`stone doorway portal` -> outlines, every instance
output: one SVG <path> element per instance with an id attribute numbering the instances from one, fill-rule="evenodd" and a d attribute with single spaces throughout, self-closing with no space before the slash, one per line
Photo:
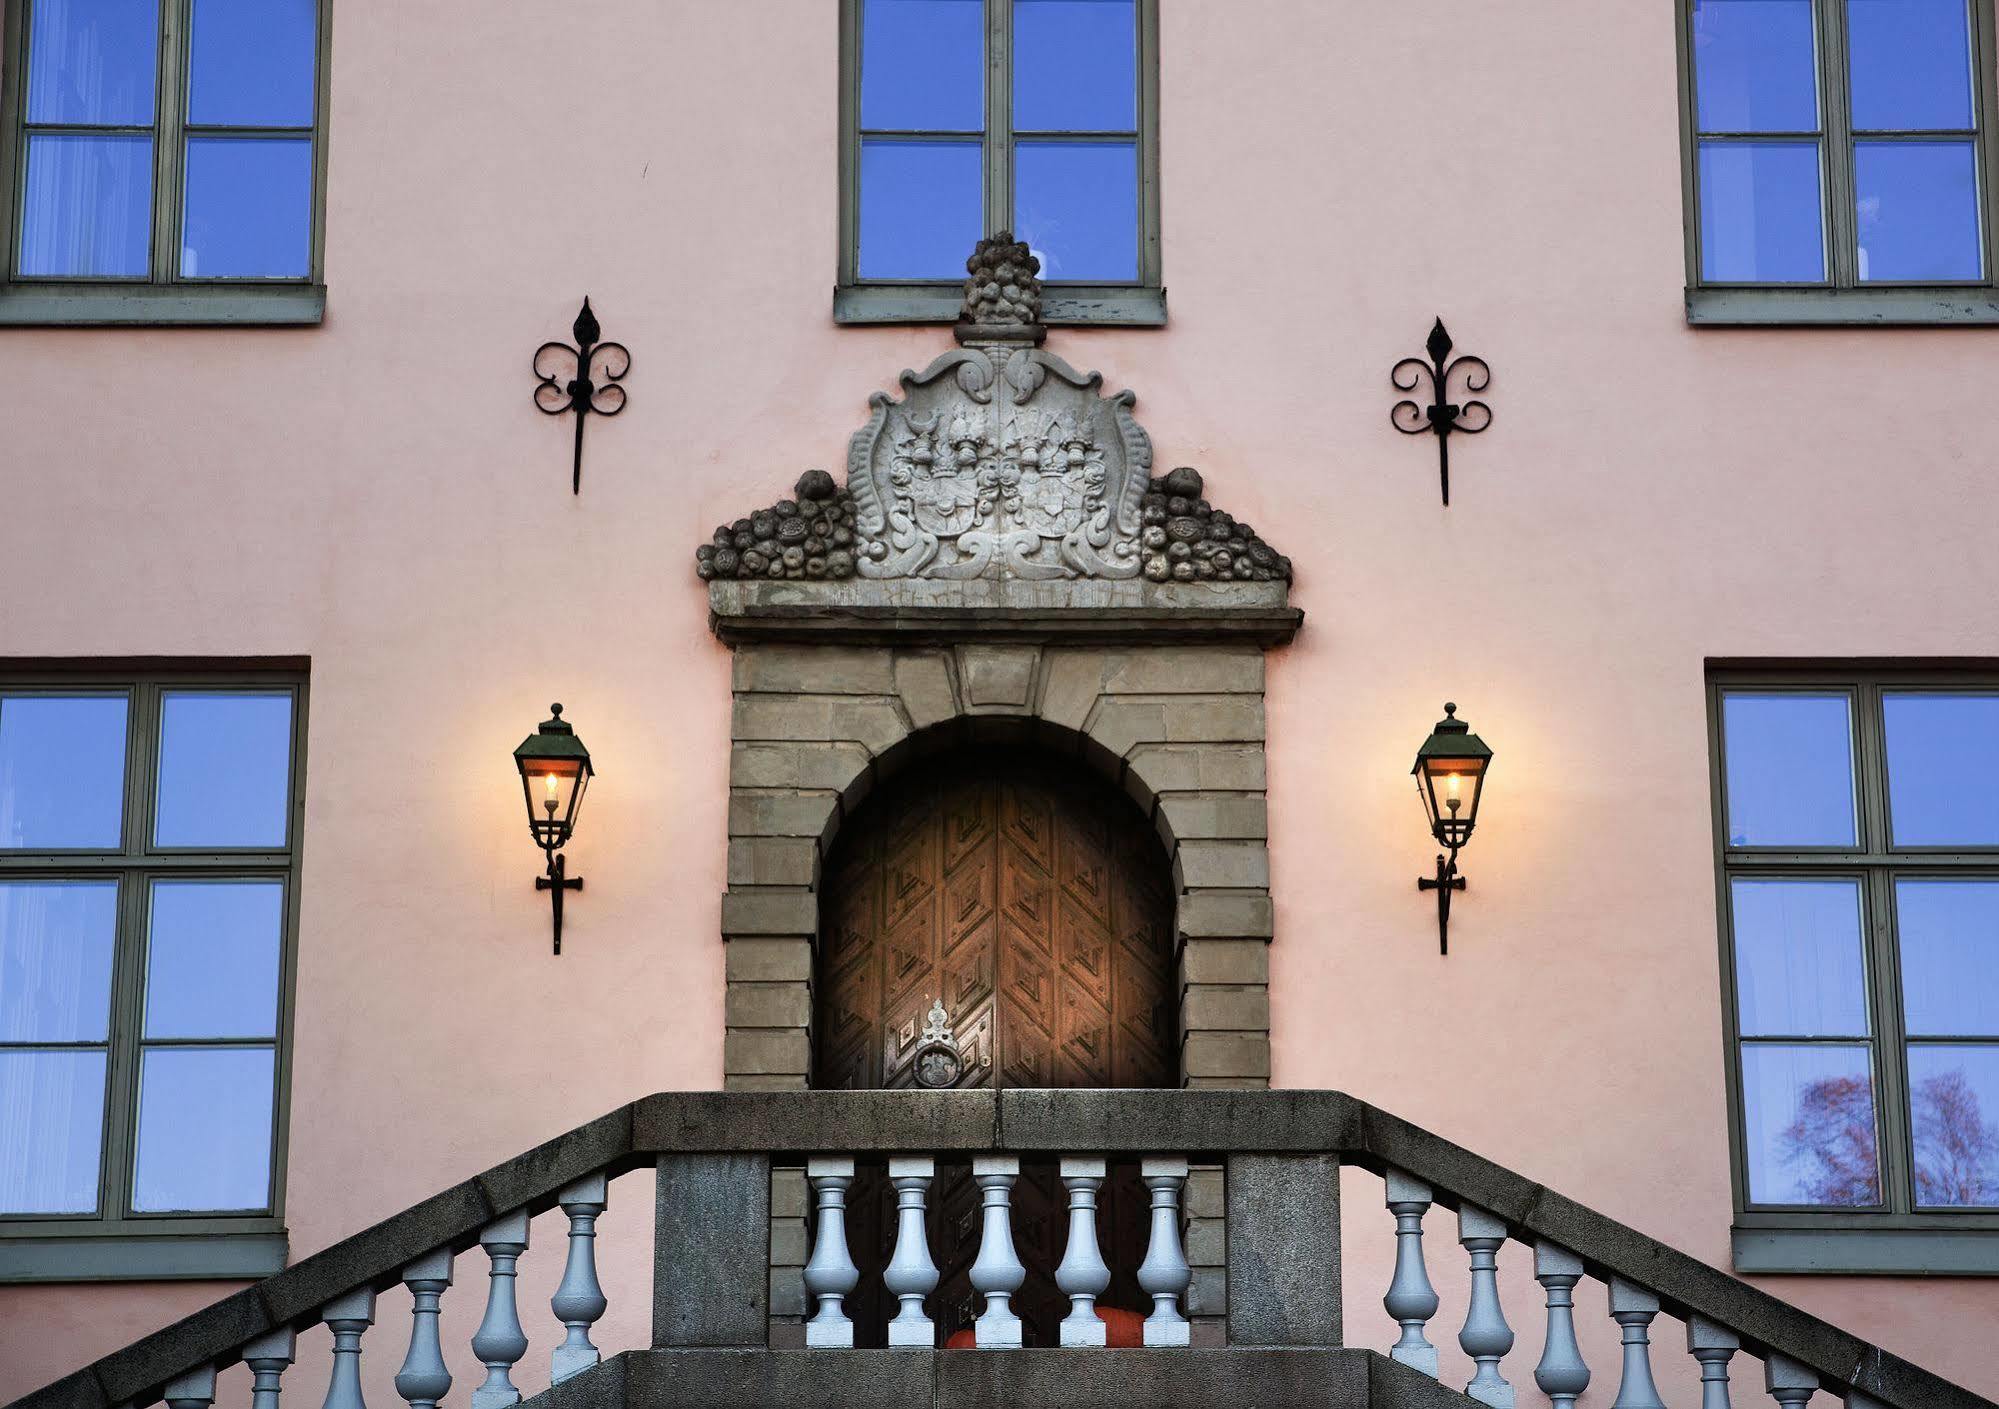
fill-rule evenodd
<path id="1" fill-rule="evenodd" d="M 815 1021 L 818 1085 L 843 1088 L 969 1087 L 1177 1087 L 1171 877 L 1157 838 L 1131 801 L 1071 760 L 1028 751 L 971 748 L 932 758 L 881 788 L 843 831 L 827 863 Z M 1062 1251 L 1064 1202 L 1054 1168 L 1029 1165 L 1016 1185 L 1014 1229 L 1029 1281 L 1016 1300 L 1029 1344 L 1053 1345 L 1065 1309 L 1051 1278 Z M 932 1310 L 947 1338 L 976 1315 L 965 1273 L 976 1250 L 979 1195 L 966 1169 L 946 1167 L 931 1204 L 932 1243 L 942 1274 Z M 1113 1166 L 1104 1199 L 1105 1254 L 1115 1278 L 1101 1304 L 1137 1312 L 1145 1305 L 1133 1275 L 1144 1250 L 1146 1197 L 1134 1167 Z M 894 1195 L 879 1169 L 862 1172 L 851 1193 L 851 1246 L 866 1288 L 878 1288 L 894 1236 Z M 859 1344 L 879 1344 L 893 1304 L 878 1291 L 853 1306 Z"/>

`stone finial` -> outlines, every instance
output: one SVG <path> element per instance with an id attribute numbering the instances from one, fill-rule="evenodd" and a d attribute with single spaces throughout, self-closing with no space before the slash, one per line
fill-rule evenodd
<path id="1" fill-rule="evenodd" d="M 1038 343 L 1046 332 L 1040 325 L 1041 285 L 1038 276 L 1041 265 L 1026 243 L 1014 240 L 1010 232 L 1002 231 L 993 237 L 979 241 L 966 263 L 968 275 L 964 288 L 964 297 L 956 335 L 961 342 L 996 339 L 1018 342 L 1025 334 Z"/>

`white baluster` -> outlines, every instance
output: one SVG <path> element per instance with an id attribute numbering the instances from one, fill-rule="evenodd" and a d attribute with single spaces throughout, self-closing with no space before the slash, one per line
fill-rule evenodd
<path id="1" fill-rule="evenodd" d="M 252 1409 L 279 1409 L 282 1373 L 295 1359 L 296 1333 L 289 1327 L 281 1327 L 246 1344 L 243 1350 L 243 1360 L 253 1373 Z"/>
<path id="2" fill-rule="evenodd" d="M 216 1372 L 213 1365 L 206 1365 L 185 1373 L 168 1382 L 163 1391 L 163 1398 L 171 1409 L 208 1409 L 215 1397 Z"/>
<path id="3" fill-rule="evenodd" d="M 968 1274 L 973 1291 L 984 1298 L 986 1308 L 975 1321 L 975 1343 L 979 1349 L 1009 1349 L 1022 1347 L 1022 1322 L 1010 1307 L 1010 1296 L 1024 1283 L 1026 1271 L 1016 1252 L 1011 1227 L 1011 1191 L 1019 1172 L 1019 1159 L 1009 1156 L 976 1156 L 973 1162 L 973 1176 L 981 1192 L 982 1222 L 979 1250 Z"/>
<path id="4" fill-rule="evenodd" d="M 1062 1158 L 1059 1167 L 1060 1179 L 1068 1195 L 1068 1226 L 1065 1250 L 1054 1275 L 1058 1288 L 1069 1298 L 1071 1309 L 1058 1328 L 1061 1346 L 1106 1346 L 1108 1326 L 1096 1312 L 1096 1302 L 1109 1285 L 1111 1274 L 1101 1252 L 1097 1222 L 1098 1192 L 1107 1174 L 1107 1161 L 1101 1158 Z"/>
<path id="5" fill-rule="evenodd" d="M 557 1384 L 599 1363 L 600 1353 L 589 1338 L 589 1328 L 605 1313 L 607 1302 L 598 1279 L 594 1250 L 596 1219 L 607 1206 L 607 1177 L 600 1173 L 575 1181 L 558 1192 L 558 1204 L 569 1219 L 568 1250 L 563 1276 L 550 1302 L 553 1313 L 566 1327 L 565 1341 L 554 1349 L 551 1360 L 551 1384 Z"/>
<path id="6" fill-rule="evenodd" d="M 472 1393 L 472 1409 L 503 1409 L 520 1401 L 521 1393 L 511 1380 L 511 1368 L 524 1356 L 529 1344 L 518 1315 L 516 1292 L 516 1261 L 529 1247 L 529 1216 L 524 1209 L 503 1217 L 481 1230 L 480 1241 L 489 1258 L 489 1282 L 484 1317 L 470 1344 L 474 1354 L 487 1369 L 487 1379 Z"/>
<path id="7" fill-rule="evenodd" d="M 1393 1168 L 1386 1174 L 1386 1205 L 1396 1219 L 1396 1262 L 1390 1287 L 1382 1302 L 1387 1311 L 1402 1327 L 1400 1338 L 1390 1353 L 1392 1358 L 1436 1378 L 1438 1371 L 1437 1348 L 1426 1340 L 1425 1327 L 1440 1305 L 1427 1273 L 1422 1238 L 1422 1221 L 1432 1202 L 1431 1187 Z"/>
<path id="8" fill-rule="evenodd" d="M 442 1355 L 438 1326 L 441 1295 L 452 1283 L 453 1256 L 448 1246 L 409 1263 L 403 1270 L 402 1279 L 413 1297 L 410 1341 L 406 1357 L 393 1383 L 399 1395 L 414 1409 L 436 1409 L 453 1382 Z"/>
<path id="9" fill-rule="evenodd" d="M 1506 1239 L 1506 1226 L 1502 1219 L 1466 1203 L 1459 1210 L 1459 1241 L 1470 1257 L 1471 1283 L 1465 1321 L 1458 1338 L 1461 1348 L 1476 1363 L 1476 1374 L 1464 1391 L 1471 1397 L 1499 1409 L 1514 1409 L 1514 1388 L 1499 1374 L 1499 1362 L 1514 1344 L 1514 1336 L 1504 1316 L 1497 1285 L 1496 1254 Z"/>
<path id="10" fill-rule="evenodd" d="M 1181 1193 L 1190 1168 L 1186 1158 L 1149 1158 L 1141 1161 L 1141 1179 L 1150 1194 L 1150 1230 L 1146 1253 L 1138 1272 L 1138 1284 L 1152 1299 L 1155 1307 L 1143 1325 L 1143 1343 L 1147 1346 L 1189 1346 L 1191 1326 L 1178 1304 L 1191 1283 L 1191 1271 L 1182 1246 L 1180 1219 Z"/>
<path id="11" fill-rule="evenodd" d="M 1622 1364 L 1620 1386 L 1611 1409 L 1664 1409 L 1653 1378 L 1650 1357 L 1649 1325 L 1660 1309 L 1657 1297 L 1645 1289 L 1620 1279 L 1612 1279 L 1609 1290 L 1609 1301 L 1612 1318 L 1621 1326 Z"/>
<path id="12" fill-rule="evenodd" d="M 886 1329 L 889 1347 L 935 1348 L 935 1325 L 925 1312 L 924 1301 L 937 1285 L 940 1275 L 927 1243 L 926 1198 L 935 1175 L 935 1162 L 929 1157 L 891 1157 L 888 1163 L 889 1176 L 897 1198 L 897 1236 L 893 1255 L 884 1273 L 884 1287 L 898 1299 L 899 1310 Z"/>
<path id="13" fill-rule="evenodd" d="M 855 1161 L 850 1158 L 819 1157 L 808 1160 L 807 1175 L 817 1209 L 816 1230 L 811 1254 L 802 1275 L 808 1297 L 817 1302 L 817 1310 L 805 1327 L 808 1347 L 852 1347 L 854 1334 L 853 1325 L 843 1309 L 844 1297 L 856 1287 L 860 1276 L 850 1254 L 845 1216 L 846 1193 L 855 1176 Z"/>
<path id="14" fill-rule="evenodd" d="M 1570 1409 L 1592 1379 L 1575 1336 L 1573 1313 L 1573 1290 L 1583 1274 L 1583 1264 L 1576 1255 L 1552 1243 L 1535 1243 L 1535 1276 L 1545 1290 L 1547 1323 L 1543 1354 L 1535 1370 L 1535 1382 L 1549 1397 L 1555 1409 Z"/>
<path id="15" fill-rule="evenodd" d="M 1691 1317 L 1686 1323 L 1688 1351 L 1699 1363 L 1702 1386 L 1701 1409 L 1732 1409 L 1729 1379 L 1729 1362 L 1740 1346 L 1739 1338 L 1732 1332 L 1700 1317 Z"/>
<path id="16" fill-rule="evenodd" d="M 1805 1365 L 1778 1354 L 1772 1354 L 1765 1360 L 1765 1375 L 1766 1389 L 1785 1409 L 1803 1409 L 1818 1389 L 1818 1374 Z"/>
<path id="17" fill-rule="evenodd" d="M 335 1299 L 322 1308 L 321 1317 L 333 1334 L 332 1367 L 322 1409 L 365 1409 L 360 1376 L 360 1339 L 374 1318 L 375 1293 L 372 1289 L 362 1288 Z"/>

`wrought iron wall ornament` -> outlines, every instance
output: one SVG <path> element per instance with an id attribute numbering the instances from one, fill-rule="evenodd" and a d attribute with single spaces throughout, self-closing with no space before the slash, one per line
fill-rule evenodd
<path id="1" fill-rule="evenodd" d="M 618 384 L 630 369 L 631 358 L 627 349 L 617 342 L 600 342 L 601 329 L 586 296 L 571 329 L 577 343 L 574 347 L 554 341 L 544 343 L 534 354 L 532 368 L 538 379 L 533 395 L 537 408 L 547 415 L 576 414 L 571 492 L 580 494 L 580 467 L 586 417 L 592 413 L 611 417 L 625 409 L 626 391 Z"/>
<path id="2" fill-rule="evenodd" d="M 1437 437 L 1443 505 L 1449 505 L 1448 438 L 1454 430 L 1472 435 L 1484 431 L 1491 424 L 1492 410 L 1484 401 L 1470 398 L 1490 385 L 1490 368 L 1482 358 L 1466 355 L 1451 360 L 1453 342 L 1439 316 L 1434 323 L 1426 343 L 1428 362 L 1414 356 L 1397 362 L 1391 372 L 1391 382 L 1396 391 L 1414 391 L 1427 380 L 1431 401 L 1427 407 L 1406 398 L 1391 409 L 1391 423 L 1404 434 L 1419 434 L 1427 430 Z M 1460 379 L 1458 383 L 1467 399 L 1460 405 L 1448 399 L 1453 378 Z"/>

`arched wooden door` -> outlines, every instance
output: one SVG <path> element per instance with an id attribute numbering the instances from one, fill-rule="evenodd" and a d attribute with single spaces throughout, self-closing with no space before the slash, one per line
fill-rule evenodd
<path id="1" fill-rule="evenodd" d="M 956 1087 L 1169 1087 L 1177 1084 L 1170 876 L 1159 843 L 1130 801 L 1075 762 L 1033 753 L 970 749 L 917 763 L 871 797 L 840 836 L 826 867 L 815 1005 L 816 1085 L 834 1088 L 895 1089 L 917 1085 L 927 1017 L 939 1003 L 957 1051 Z M 1031 1277 L 1015 1300 L 1031 1344 L 1052 1344 L 1064 1307 L 1051 1282 L 1066 1233 L 1054 1166 L 1026 1167 L 1016 1191 L 1015 1237 Z M 976 1250 L 979 1194 L 964 1171 L 940 1169 L 932 1203 L 932 1241 L 943 1275 L 930 1311 L 948 1336 L 977 1314 L 964 1274 Z M 878 1343 L 888 1313 L 875 1272 L 887 1263 L 894 1226 L 892 1192 L 878 1173 L 858 1180 L 852 1195 L 851 1249 L 866 1274 L 854 1312 L 861 1343 Z M 1131 1169 L 1117 1168 L 1106 1190 L 1102 1224 L 1114 1281 L 1102 1304 L 1145 1309 L 1132 1274 L 1143 1251 L 1145 1197 Z"/>

